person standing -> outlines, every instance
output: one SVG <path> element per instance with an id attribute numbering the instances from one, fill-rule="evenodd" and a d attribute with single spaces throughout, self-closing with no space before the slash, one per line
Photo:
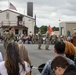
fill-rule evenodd
<path id="1" fill-rule="evenodd" d="M 5 60 L 1 62 L 0 63 L 0 75 L 30 75 L 30 67 L 29 63 L 28 63 L 22 59 L 22 58 L 19 52 L 19 46 L 17 42 L 11 42 L 13 43 L 9 43 L 7 47 L 6 52 Z"/>
<path id="2" fill-rule="evenodd" d="M 7 39 L 8 31 L 10 30 L 6 29 L 3 31 L 3 35 L 4 45 L 3 43 L 5 50 L 7 46 Z"/>
<path id="3" fill-rule="evenodd" d="M 50 35 L 49 28 L 47 28 L 46 36 L 45 37 L 46 43 L 45 50 L 49 50 L 49 46 L 50 40 Z"/>
<path id="4" fill-rule="evenodd" d="M 38 49 L 41 49 L 42 39 L 41 29 L 39 29 L 38 36 Z"/>
<path id="5" fill-rule="evenodd" d="M 9 30 L 9 40 L 10 44 L 12 42 L 14 42 L 14 27 L 10 27 Z"/>
<path id="6" fill-rule="evenodd" d="M 5 33 L 4 40 L 4 48 L 7 49 L 7 45 L 12 42 L 14 42 L 14 35 L 13 30 L 14 32 L 14 27 L 10 27 L 7 33 Z"/>

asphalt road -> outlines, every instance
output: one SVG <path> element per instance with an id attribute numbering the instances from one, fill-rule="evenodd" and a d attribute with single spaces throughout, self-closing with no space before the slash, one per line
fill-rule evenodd
<path id="1" fill-rule="evenodd" d="M 52 45 L 51 44 L 49 48 L 51 49 L 49 50 L 45 50 L 45 44 L 42 45 L 42 50 L 38 50 L 38 45 L 36 44 L 25 44 L 26 49 L 27 48 L 29 56 L 31 60 L 33 66 L 34 66 L 32 70 L 32 75 L 40 75 L 39 70 L 38 72 L 37 68 L 40 64 L 45 63 L 49 60 L 51 59 L 51 60 L 55 57 L 54 53 L 53 49 L 54 51 L 54 46 Z M 2 52 L 3 56 L 5 55 L 5 51 L 3 47 L 3 44 L 0 44 L 0 51 Z"/>

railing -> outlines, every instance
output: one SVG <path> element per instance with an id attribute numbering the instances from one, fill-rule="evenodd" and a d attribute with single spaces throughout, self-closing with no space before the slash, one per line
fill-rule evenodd
<path id="1" fill-rule="evenodd" d="M 25 22 L 23 21 L 18 21 L 20 22 L 16 21 L 3 21 L 1 22 L 0 23 L 0 27 L 5 26 L 16 26 L 20 25 L 24 26 L 25 24 Z"/>

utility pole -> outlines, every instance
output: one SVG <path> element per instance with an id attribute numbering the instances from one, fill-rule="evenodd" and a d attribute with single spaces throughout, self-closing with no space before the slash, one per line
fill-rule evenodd
<path id="1" fill-rule="evenodd" d="M 35 23 L 34 30 L 34 34 L 36 34 L 36 14 L 35 16 Z"/>

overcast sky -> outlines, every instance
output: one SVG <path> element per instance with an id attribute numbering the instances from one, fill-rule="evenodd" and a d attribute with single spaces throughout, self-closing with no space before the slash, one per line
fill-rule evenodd
<path id="1" fill-rule="evenodd" d="M 24 14 L 24 9 L 25 11 L 26 16 L 27 14 L 27 2 L 33 2 L 33 6 L 34 4 L 33 9 L 34 7 L 33 13 L 34 11 L 33 15 L 36 15 L 37 19 L 37 23 L 36 21 L 38 27 L 39 27 L 43 25 L 47 25 L 48 27 L 49 23 L 51 27 L 55 26 L 58 27 L 60 22 L 67 21 L 75 21 L 76 23 L 76 0 L 9 0 L 9 2 L 10 2 L 16 7 L 17 11 Z M 0 10 L 4 10 L 8 8 L 8 0 L 0 0 Z"/>

